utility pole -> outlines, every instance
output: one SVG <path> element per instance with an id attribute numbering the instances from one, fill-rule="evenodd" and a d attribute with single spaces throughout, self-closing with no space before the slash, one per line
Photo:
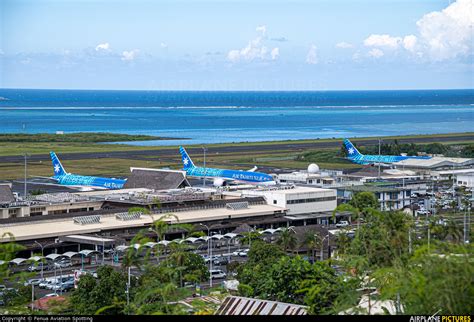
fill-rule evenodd
<path id="1" fill-rule="evenodd" d="M 210 236 L 210 227 L 204 224 L 200 223 L 199 225 L 200 225 L 207 228 L 208 232 L 208 241 L 209 247 L 208 247 L 209 265 L 209 272 L 210 284 L 210 288 L 212 288 L 212 272 L 211 274 L 212 266 L 212 239 Z"/>
<path id="2" fill-rule="evenodd" d="M 379 153 L 378 162 L 378 179 L 380 179 L 381 165 L 380 160 L 381 162 L 381 140 L 379 137 L 378 142 L 379 142 L 379 146 L 378 155 Z"/>
<path id="3" fill-rule="evenodd" d="M 463 226 L 464 238 L 463 240 L 465 244 L 467 240 L 467 213 L 465 209 L 463 219 Z M 470 202 L 469 204 L 469 209 L 470 207 Z"/>
<path id="4" fill-rule="evenodd" d="M 324 241 L 328 236 L 329 238 L 329 234 L 327 235 L 322 239 L 321 244 L 320 255 L 321 261 L 324 260 L 323 255 Z M 328 243 L 328 259 L 329 257 L 329 241 Z"/>
<path id="5" fill-rule="evenodd" d="M 430 227 L 428 227 L 428 253 L 430 250 Z"/>
<path id="6" fill-rule="evenodd" d="M 34 283 L 31 283 L 32 287 L 32 296 L 31 309 L 33 313 L 34 311 L 34 293 L 35 295 L 34 290 Z"/>
<path id="7" fill-rule="evenodd" d="M 40 246 L 41 250 L 41 252 L 42 260 L 44 259 L 44 248 L 49 245 L 54 244 L 52 243 L 48 243 L 50 244 L 46 243 L 47 244 L 43 245 L 40 243 L 36 241 L 33 242 Z M 42 265 L 41 272 L 41 279 L 43 279 L 44 264 L 46 264 L 42 261 L 41 264 Z"/>
<path id="8" fill-rule="evenodd" d="M 127 302 L 127 314 L 129 314 L 130 297 L 129 295 L 130 285 L 131 284 L 130 277 L 130 271 L 131 267 L 129 265 L 128 270 L 128 281 L 126 285 Z"/>
<path id="9" fill-rule="evenodd" d="M 206 171 L 207 173 L 206 164 L 206 154 L 207 148 L 203 146 L 202 149 L 203 149 L 204 159 L 204 169 L 203 184 L 204 188 L 206 185 Z"/>
<path id="10" fill-rule="evenodd" d="M 27 194 L 27 157 L 29 156 L 26 152 L 24 155 L 24 200 L 26 200 Z"/>
<path id="11" fill-rule="evenodd" d="M 412 245 L 411 232 L 411 228 L 410 228 L 408 233 L 409 245 L 409 254 L 413 253 L 412 252 Z"/>

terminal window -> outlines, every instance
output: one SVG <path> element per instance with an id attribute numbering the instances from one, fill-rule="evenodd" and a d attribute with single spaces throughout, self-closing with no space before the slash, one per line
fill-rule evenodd
<path id="1" fill-rule="evenodd" d="M 336 196 L 331 196 L 329 197 L 310 198 L 302 199 L 288 200 L 287 203 L 290 204 L 308 203 L 317 202 L 329 201 L 336 200 Z"/>

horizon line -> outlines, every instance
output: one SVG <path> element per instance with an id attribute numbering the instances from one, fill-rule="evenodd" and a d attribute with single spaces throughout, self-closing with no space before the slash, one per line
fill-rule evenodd
<path id="1" fill-rule="evenodd" d="M 271 89 L 267 90 L 255 89 L 240 89 L 234 90 L 228 89 L 207 89 L 203 90 L 189 89 L 103 89 L 105 88 L 97 89 L 66 88 L 27 88 L 5 87 L 0 87 L 0 90 L 30 90 L 53 91 L 132 91 L 163 92 L 328 92 L 373 91 L 444 91 L 467 90 L 474 90 L 474 88 L 431 88 L 409 89 L 399 89 L 395 88 L 389 89 L 299 89 L 289 90 Z"/>

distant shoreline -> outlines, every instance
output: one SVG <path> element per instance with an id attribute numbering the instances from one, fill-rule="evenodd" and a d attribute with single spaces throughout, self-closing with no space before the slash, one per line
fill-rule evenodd
<path id="1" fill-rule="evenodd" d="M 34 133 L 30 134 L 22 133 L 0 133 L 0 142 L 16 143 L 29 142 L 66 143 L 102 143 L 125 142 L 150 141 L 163 140 L 174 140 L 179 139 L 184 140 L 188 138 L 176 138 L 144 135 L 122 134 L 103 132 L 75 132 L 73 133 Z"/>

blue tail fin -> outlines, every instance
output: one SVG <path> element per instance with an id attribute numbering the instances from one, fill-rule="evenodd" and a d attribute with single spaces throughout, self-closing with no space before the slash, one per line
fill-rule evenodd
<path id="1" fill-rule="evenodd" d="M 179 149 L 182 157 L 183 167 L 184 170 L 195 167 L 194 163 L 193 162 L 189 156 L 184 148 L 180 146 Z"/>
<path id="2" fill-rule="evenodd" d="M 51 151 L 50 154 L 53 166 L 54 176 L 59 176 L 67 174 L 67 173 L 59 160 L 55 153 Z"/>
<path id="3" fill-rule="evenodd" d="M 346 148 L 348 155 L 349 158 L 357 157 L 362 155 L 352 143 L 348 139 L 344 139 L 344 144 Z"/>

